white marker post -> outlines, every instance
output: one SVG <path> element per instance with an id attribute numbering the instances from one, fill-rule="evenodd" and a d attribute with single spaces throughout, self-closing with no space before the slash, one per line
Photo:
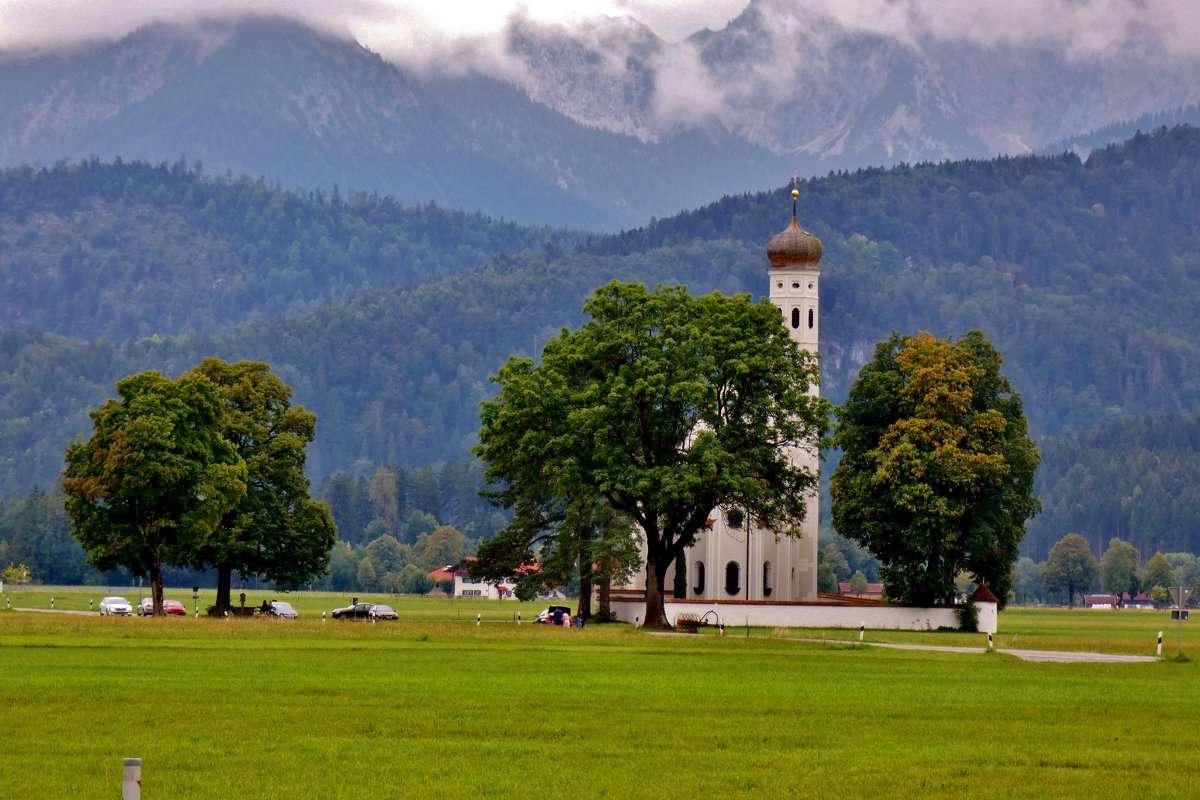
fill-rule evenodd
<path id="1" fill-rule="evenodd" d="M 1163 633 L 1161 630 L 1158 632 L 1156 654 L 1160 658 L 1162 654 L 1162 647 Z"/>
<path id="2" fill-rule="evenodd" d="M 122 793 L 122 800 L 141 800 L 141 772 L 142 758 L 125 758 L 124 763 Z"/>
<path id="3" fill-rule="evenodd" d="M 865 621 L 860 624 L 860 628 L 858 640 L 863 641 L 865 633 Z"/>
<path id="4" fill-rule="evenodd" d="M 988 635 L 988 649 L 989 651 L 993 649 L 993 635 L 989 630 Z"/>
<path id="5" fill-rule="evenodd" d="M 481 623 L 481 613 L 477 613 L 477 618 L 476 623 L 477 621 L 477 627 L 479 627 Z"/>

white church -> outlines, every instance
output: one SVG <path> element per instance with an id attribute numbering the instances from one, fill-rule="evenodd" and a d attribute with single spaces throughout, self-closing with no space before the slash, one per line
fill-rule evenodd
<path id="1" fill-rule="evenodd" d="M 826 627 L 894 629 L 934 629 L 959 625 L 953 608 L 913 608 L 890 605 L 877 600 L 837 595 L 818 595 L 818 498 L 815 490 L 807 499 L 806 513 L 799 537 L 779 534 L 732 509 L 715 508 L 710 515 L 710 527 L 697 536 L 695 544 L 686 551 L 686 593 L 682 597 L 675 594 L 677 561 L 664 580 L 666 618 L 677 626 L 686 618 L 719 624 L 789 627 Z M 779 309 L 791 337 L 802 348 L 814 353 L 819 349 L 819 285 L 822 248 L 820 240 L 801 226 L 797 216 L 798 189 L 792 189 L 792 217 L 787 227 L 767 242 L 769 298 Z M 645 572 L 640 569 L 629 584 L 612 590 L 610 604 L 617 619 L 637 625 L 645 609 Z M 997 631 L 997 605 L 990 596 L 978 596 L 979 631 Z M 793 465 L 816 470 L 820 459 L 815 449 L 790 448 L 788 455 Z M 819 387 L 809 388 L 815 396 Z"/>
<path id="2" fill-rule="evenodd" d="M 813 601 L 817 600 L 818 500 L 815 491 L 807 500 L 806 516 L 799 537 L 783 535 L 756 523 L 736 510 L 717 508 L 710 515 L 710 529 L 701 533 L 686 553 L 687 587 L 686 599 L 718 601 Z M 765 249 L 769 262 L 769 299 L 779 308 L 792 338 L 801 347 L 815 354 L 819 344 L 819 283 L 822 246 L 818 238 L 801 227 L 795 210 L 799 191 L 793 188 L 792 218 L 787 228 L 770 239 Z M 816 471 L 819 459 L 815 451 L 790 447 L 791 464 Z M 640 572 L 633 582 L 614 593 L 614 597 L 640 595 L 645 589 L 645 572 Z M 664 583 L 669 599 L 676 583 L 673 570 Z M 814 385 L 810 390 L 815 395 L 819 389 Z"/>

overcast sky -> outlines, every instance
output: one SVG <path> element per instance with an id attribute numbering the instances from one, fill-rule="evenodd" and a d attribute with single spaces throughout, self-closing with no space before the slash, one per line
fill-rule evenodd
<path id="1" fill-rule="evenodd" d="M 420 60 L 427 51 L 451 51 L 499 32 L 515 12 L 540 21 L 570 24 L 599 15 L 636 17 L 665 39 L 675 42 L 702 28 L 719 29 L 740 13 L 749 0 L 0 0 L 0 50 L 22 50 L 75 42 L 89 38 L 114 39 L 148 23 L 245 13 L 281 14 L 352 34 L 362 45 L 402 62 L 406 52 Z M 847 27 L 890 34 L 909 41 L 924 35 L 967 39 L 984 45 L 1039 40 L 1081 57 L 1135 47 L 1143 53 L 1159 50 L 1172 55 L 1200 55 L 1200 0 L 759 0 L 791 16 L 820 12 L 837 18 Z"/>

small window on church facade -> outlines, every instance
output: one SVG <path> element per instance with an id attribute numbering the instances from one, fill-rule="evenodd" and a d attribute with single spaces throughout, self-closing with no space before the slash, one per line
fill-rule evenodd
<path id="1" fill-rule="evenodd" d="M 762 578 L 763 596 L 768 597 L 772 594 L 772 568 L 771 563 L 768 561 L 763 563 L 762 572 Z"/>
<path id="2" fill-rule="evenodd" d="M 792 284 L 792 288 L 795 289 L 799 289 L 801 285 L 797 282 L 793 282 Z"/>
<path id="3" fill-rule="evenodd" d="M 740 568 L 737 562 L 731 561 L 727 563 L 725 570 L 725 590 L 728 595 L 737 595 L 740 591 Z"/>
<path id="4" fill-rule="evenodd" d="M 792 308 L 792 316 L 791 323 L 793 328 L 799 328 L 800 324 L 800 313 L 798 308 Z"/>
<path id="5" fill-rule="evenodd" d="M 815 314 L 814 309 L 810 308 L 808 311 L 808 328 L 813 330 L 815 322 Z"/>
<path id="6" fill-rule="evenodd" d="M 693 593 L 697 596 L 702 596 L 705 590 L 705 566 L 703 562 L 696 562 L 695 569 L 695 584 L 693 588 Z"/>

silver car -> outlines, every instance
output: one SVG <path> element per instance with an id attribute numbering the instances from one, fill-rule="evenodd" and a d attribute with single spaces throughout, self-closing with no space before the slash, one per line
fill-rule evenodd
<path id="1" fill-rule="evenodd" d="M 109 596 L 102 599 L 99 605 L 99 612 L 101 616 L 115 615 L 122 616 L 130 616 L 134 613 L 131 605 L 124 597 L 114 596 Z"/>

